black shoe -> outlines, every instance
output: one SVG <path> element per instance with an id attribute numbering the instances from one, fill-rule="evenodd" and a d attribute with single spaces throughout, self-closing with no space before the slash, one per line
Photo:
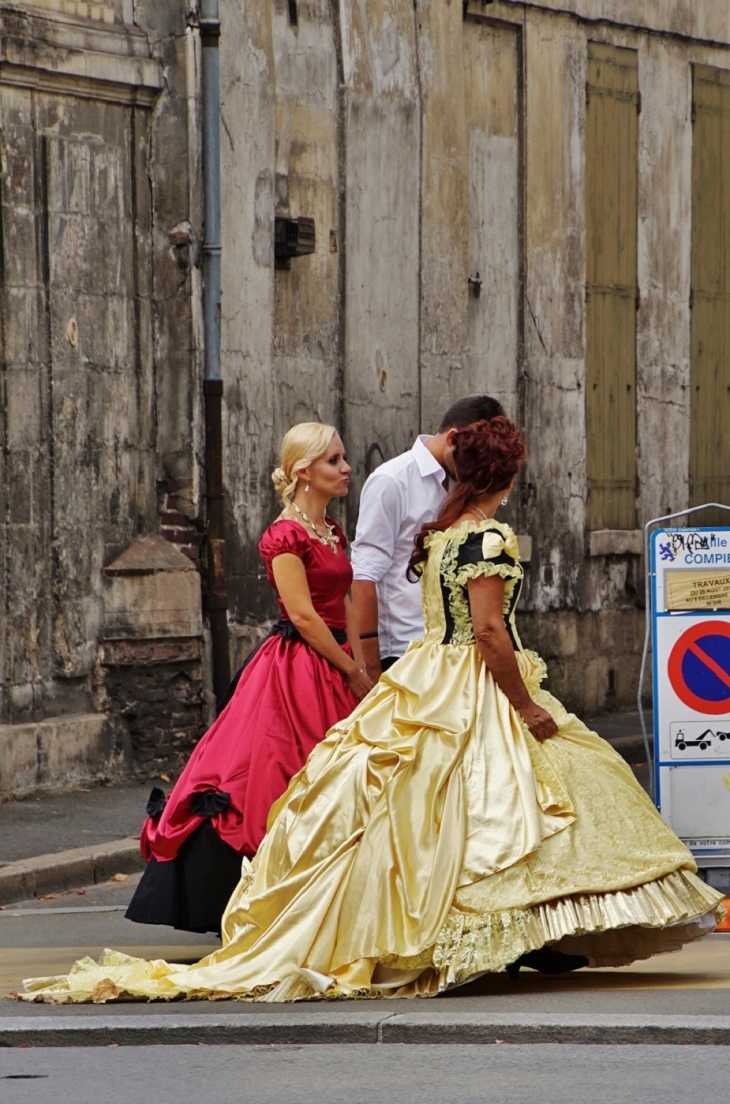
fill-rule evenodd
<path id="1" fill-rule="evenodd" d="M 589 962 L 587 957 L 579 955 L 569 955 L 546 946 L 524 954 L 513 963 L 506 967 L 506 971 L 512 981 L 518 977 L 521 966 L 525 966 L 545 974 L 550 975 L 570 972 L 588 966 Z"/>

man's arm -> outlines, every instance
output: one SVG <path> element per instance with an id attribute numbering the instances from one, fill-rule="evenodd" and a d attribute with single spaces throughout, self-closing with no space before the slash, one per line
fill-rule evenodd
<path id="1" fill-rule="evenodd" d="M 373 681 L 377 681 L 382 671 L 380 656 L 378 633 L 378 607 L 376 585 L 373 581 L 357 580 L 352 583 L 352 600 L 357 618 L 364 661 L 368 675 Z"/>
<path id="2" fill-rule="evenodd" d="M 362 490 L 355 540 L 352 547 L 352 563 L 354 575 L 352 598 L 359 625 L 363 653 L 368 673 L 375 681 L 382 674 L 378 637 L 379 619 L 376 585 L 392 566 L 396 541 L 402 521 L 403 511 L 399 488 L 390 476 L 378 474 L 377 470 L 367 480 Z"/>

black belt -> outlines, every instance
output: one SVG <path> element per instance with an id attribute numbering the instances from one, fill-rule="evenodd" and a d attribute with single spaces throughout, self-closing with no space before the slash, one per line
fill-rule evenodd
<path id="1" fill-rule="evenodd" d="M 303 640 L 302 636 L 291 621 L 278 620 L 272 627 L 266 638 L 265 637 L 244 662 L 244 666 L 249 661 L 262 645 L 271 636 L 280 634 L 285 640 Z M 342 645 L 347 642 L 347 634 L 345 629 L 341 629 L 329 628 L 331 632 L 338 644 Z"/>
<path id="2" fill-rule="evenodd" d="M 242 673 L 261 648 L 272 636 L 279 635 L 286 641 L 299 641 L 304 639 L 291 621 L 278 620 L 272 627 L 267 635 L 253 650 L 246 658 L 240 668 L 233 677 L 228 688 L 216 704 L 216 715 L 219 716 L 230 701 L 234 694 Z M 342 629 L 330 628 L 331 632 L 338 644 L 342 645 L 348 641 L 346 630 Z"/>

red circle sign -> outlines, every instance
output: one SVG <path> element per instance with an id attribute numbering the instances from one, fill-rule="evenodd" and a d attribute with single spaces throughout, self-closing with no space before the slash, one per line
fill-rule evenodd
<path id="1" fill-rule="evenodd" d="M 668 664 L 668 676 L 674 692 L 683 703 L 698 712 L 710 715 L 720 715 L 730 711 L 730 622 L 715 620 L 696 624 L 684 632 L 675 643 L 670 654 Z"/>

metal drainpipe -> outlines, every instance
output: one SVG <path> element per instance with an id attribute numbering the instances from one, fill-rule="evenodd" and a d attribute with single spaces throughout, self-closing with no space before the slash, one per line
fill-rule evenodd
<path id="1" fill-rule="evenodd" d="M 219 48 L 220 24 L 217 0 L 201 0 L 200 17 L 202 64 L 204 222 L 203 261 L 204 369 L 206 504 L 207 570 L 207 606 L 212 642 L 213 684 L 216 697 L 220 697 L 229 685 L 231 676 L 227 613 L 228 603 L 225 580 L 225 551 L 223 531 L 222 430 L 222 403 L 223 385 L 220 369 L 221 234 L 220 169 L 220 93 Z"/>

